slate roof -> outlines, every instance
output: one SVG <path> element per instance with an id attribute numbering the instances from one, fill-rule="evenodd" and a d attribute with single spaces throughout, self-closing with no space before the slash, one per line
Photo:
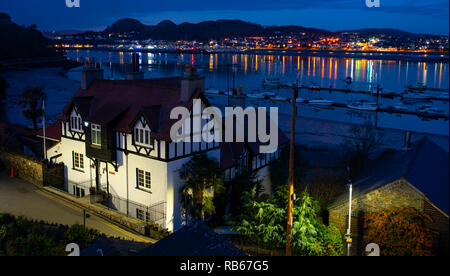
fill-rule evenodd
<path id="1" fill-rule="evenodd" d="M 200 223 L 196 223 L 184 227 L 167 237 L 152 245 L 138 253 L 139 256 L 247 256 L 244 252 L 237 248 L 232 244 L 224 239 L 218 234 L 208 227 Z"/>
<path id="2" fill-rule="evenodd" d="M 46 138 L 49 139 L 49 138 L 55 140 L 60 141 L 61 139 L 62 131 L 61 124 L 60 122 L 56 122 L 47 126 L 46 127 Z M 38 130 L 37 135 L 39 138 L 43 137 L 43 130 L 42 128 Z"/>
<path id="3" fill-rule="evenodd" d="M 153 118 L 150 123 L 159 126 L 158 132 L 152 129 L 154 137 L 165 140 L 170 140 L 170 128 L 176 120 L 170 120 L 170 113 L 172 109 L 177 106 L 187 106 L 192 103 L 182 103 L 180 99 L 181 89 L 181 79 L 178 77 L 170 78 L 148 79 L 136 80 L 96 80 L 91 84 L 87 90 L 79 89 L 65 107 L 62 115 L 59 119 L 67 120 L 73 107 L 77 108 L 84 120 L 102 124 L 109 124 L 114 129 L 121 132 L 130 133 L 132 132 L 131 122 L 135 120 L 137 115 L 142 112 L 144 116 L 155 114 L 154 106 L 159 106 L 157 121 Z"/>
<path id="4" fill-rule="evenodd" d="M 100 124 L 106 124 L 118 132 L 132 133 L 134 124 L 142 115 L 151 127 L 153 137 L 162 140 L 170 141 L 170 129 L 177 120 L 170 119 L 170 112 L 174 107 L 183 106 L 189 109 L 193 104 L 192 98 L 200 98 L 207 106 L 211 106 L 201 91 L 197 91 L 187 103 L 181 102 L 181 78 L 177 77 L 167 78 L 132 80 L 95 80 L 87 90 L 79 89 L 65 107 L 59 120 L 68 120 L 74 106 L 85 121 Z M 222 143 L 221 163 L 223 168 L 228 168 L 233 166 L 239 157 L 244 147 L 243 143 Z M 244 143 L 256 156 L 259 152 L 260 142 Z M 285 143 L 289 140 L 278 127 L 279 146 Z M 269 130 L 270 118 L 266 117 L 266 129 Z"/>
<path id="5" fill-rule="evenodd" d="M 423 193 L 433 204 L 446 213 L 449 214 L 449 154 L 428 138 L 425 137 L 413 144 L 410 151 L 389 151 L 385 152 L 368 164 L 367 168 L 353 181 L 353 198 L 377 189 L 396 180 L 403 178 Z M 331 206 L 336 206 L 348 200 L 348 195 L 344 192 Z"/>

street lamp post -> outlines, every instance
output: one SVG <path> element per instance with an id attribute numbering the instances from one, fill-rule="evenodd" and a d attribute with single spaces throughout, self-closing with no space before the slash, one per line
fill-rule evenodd
<path id="1" fill-rule="evenodd" d="M 350 252 L 352 240 L 351 235 L 351 222 L 352 204 L 352 182 L 349 178 L 348 182 L 349 194 L 349 201 L 348 220 L 348 226 L 346 235 L 347 249 L 347 256 L 350 256 Z"/>

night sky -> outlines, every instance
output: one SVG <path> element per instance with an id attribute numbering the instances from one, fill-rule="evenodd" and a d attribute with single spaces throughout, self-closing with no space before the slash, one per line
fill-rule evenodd
<path id="1" fill-rule="evenodd" d="M 366 28 L 394 28 L 416 33 L 449 34 L 449 0 L 380 0 L 381 8 L 367 8 L 364 0 L 158 0 L 81 0 L 81 8 L 67 8 L 64 0 L 1 0 L 0 5 L 0 11 L 9 14 L 16 23 L 28 25 L 35 23 L 42 30 L 99 30 L 104 28 L 120 18 L 135 18 L 146 24 L 156 24 L 163 20 L 168 19 L 178 24 L 184 22 L 190 22 L 194 23 L 206 20 L 229 19 L 239 19 L 266 25 L 297 25 L 327 29 L 331 31 Z"/>

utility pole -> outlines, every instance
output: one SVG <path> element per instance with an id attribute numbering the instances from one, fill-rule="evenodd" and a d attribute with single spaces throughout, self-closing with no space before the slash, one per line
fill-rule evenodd
<path id="1" fill-rule="evenodd" d="M 288 215 L 286 239 L 287 239 L 286 248 L 286 256 L 291 256 L 291 236 L 293 221 L 293 208 L 294 186 L 294 163 L 295 141 L 295 116 L 296 100 L 298 93 L 298 86 L 294 84 L 292 86 L 291 111 L 291 125 L 290 146 L 290 150 L 289 173 L 289 185 L 288 208 Z"/>

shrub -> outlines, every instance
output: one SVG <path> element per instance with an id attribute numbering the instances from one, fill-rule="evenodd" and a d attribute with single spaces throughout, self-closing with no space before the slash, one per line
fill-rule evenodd
<path id="1" fill-rule="evenodd" d="M 96 231 L 90 230 L 81 225 L 75 224 L 70 227 L 65 234 L 65 238 L 69 241 L 67 242 L 76 243 L 81 247 L 79 248 L 84 248 L 88 246 L 93 240 L 96 234 L 97 234 Z"/>
<path id="2" fill-rule="evenodd" d="M 380 249 L 380 254 L 386 256 L 429 256 L 433 254 L 432 250 L 433 236 L 430 230 L 426 228 L 424 224 L 425 220 L 432 221 L 428 215 L 419 212 L 413 208 L 400 208 L 396 209 L 385 210 L 380 212 L 367 214 L 364 218 L 364 228 L 368 231 L 365 239 L 366 243 L 375 243 L 379 245 Z"/>

